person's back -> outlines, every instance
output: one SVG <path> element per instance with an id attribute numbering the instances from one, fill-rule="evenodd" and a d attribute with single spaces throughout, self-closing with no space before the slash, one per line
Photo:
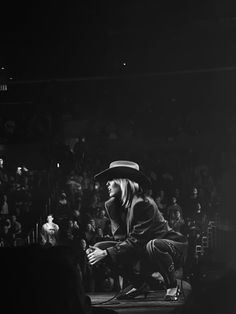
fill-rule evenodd
<path id="1" fill-rule="evenodd" d="M 168 222 L 158 208 L 158 207 L 155 201 L 150 197 L 146 197 L 144 201 L 148 204 L 146 206 L 150 208 L 151 206 L 153 209 L 153 214 L 152 219 L 153 223 L 152 234 L 150 234 L 150 239 L 155 238 L 177 239 L 179 235 L 177 234 L 173 228 L 171 228 Z"/>

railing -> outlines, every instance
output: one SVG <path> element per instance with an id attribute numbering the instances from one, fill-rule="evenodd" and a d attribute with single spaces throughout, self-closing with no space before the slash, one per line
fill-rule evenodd
<path id="1" fill-rule="evenodd" d="M 197 261 L 201 255 L 202 256 L 206 255 L 208 251 L 212 251 L 220 249 L 222 244 L 220 232 L 219 233 L 221 221 L 219 214 L 215 214 L 214 220 L 209 220 L 206 229 L 207 230 L 203 230 L 200 238 L 200 240 L 197 245 L 196 243 L 195 250 L 195 255 Z"/>
<path id="2" fill-rule="evenodd" d="M 26 245 L 35 244 L 40 242 L 39 235 L 39 227 L 40 223 L 38 222 L 37 222 L 30 231 L 25 241 Z"/>

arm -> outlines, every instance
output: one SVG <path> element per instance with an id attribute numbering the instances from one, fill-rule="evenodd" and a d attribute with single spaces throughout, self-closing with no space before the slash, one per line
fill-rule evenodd
<path id="1" fill-rule="evenodd" d="M 91 265 L 95 264 L 107 256 L 112 259 L 113 262 L 119 262 L 120 258 L 123 260 L 142 249 L 143 247 L 149 239 L 152 231 L 152 227 L 154 211 L 154 207 L 149 203 L 143 201 L 135 204 L 135 206 L 131 209 L 130 216 L 127 222 L 130 226 L 129 227 L 130 231 L 127 237 L 124 241 L 118 243 L 114 246 L 110 247 L 105 250 L 102 250 L 96 247 L 92 247 L 86 252 Z"/>
<path id="2" fill-rule="evenodd" d="M 148 241 L 152 235 L 153 225 L 154 208 L 152 204 L 144 201 L 141 201 L 136 203 L 132 209 L 131 208 L 130 216 L 127 221 L 129 232 L 127 238 L 123 241 L 114 246 L 107 249 L 108 255 L 112 258 L 113 262 L 119 262 L 120 258 L 123 260 L 127 258 L 138 251 L 143 249 L 143 247 Z"/>
<path id="3" fill-rule="evenodd" d="M 90 265 L 93 265 L 102 260 L 108 255 L 107 250 L 103 250 L 97 247 L 90 246 L 89 249 L 86 250 L 86 252 L 89 262 Z"/>

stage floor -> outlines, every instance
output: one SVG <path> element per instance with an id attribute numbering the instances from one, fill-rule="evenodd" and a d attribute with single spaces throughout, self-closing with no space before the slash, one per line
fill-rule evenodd
<path id="1" fill-rule="evenodd" d="M 105 292 L 89 293 L 93 306 L 106 308 L 115 310 L 118 313 L 128 314 L 143 313 L 156 313 L 160 314 L 165 313 L 170 313 L 177 307 L 181 306 L 185 302 L 184 296 L 186 297 L 189 293 L 191 289 L 190 285 L 186 282 L 183 282 L 183 288 L 184 294 L 182 292 L 178 301 L 164 301 L 165 290 L 152 291 L 148 294 L 146 299 L 142 296 L 139 297 L 133 300 L 129 300 L 121 301 L 122 300 L 111 299 L 115 294 L 115 292 Z M 111 301 L 104 302 L 108 300 Z"/>

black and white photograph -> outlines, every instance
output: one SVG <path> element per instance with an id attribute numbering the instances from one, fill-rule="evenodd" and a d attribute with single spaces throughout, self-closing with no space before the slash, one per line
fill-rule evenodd
<path id="1" fill-rule="evenodd" d="M 236 187 L 236 3 L 229 0 L 181 1 L 121 0 L 82 1 L 49 1 L 25 2 L 3 1 L 0 7 L 0 196 L 0 309 L 10 314 L 137 314 L 236 314 L 236 309 Z"/>

